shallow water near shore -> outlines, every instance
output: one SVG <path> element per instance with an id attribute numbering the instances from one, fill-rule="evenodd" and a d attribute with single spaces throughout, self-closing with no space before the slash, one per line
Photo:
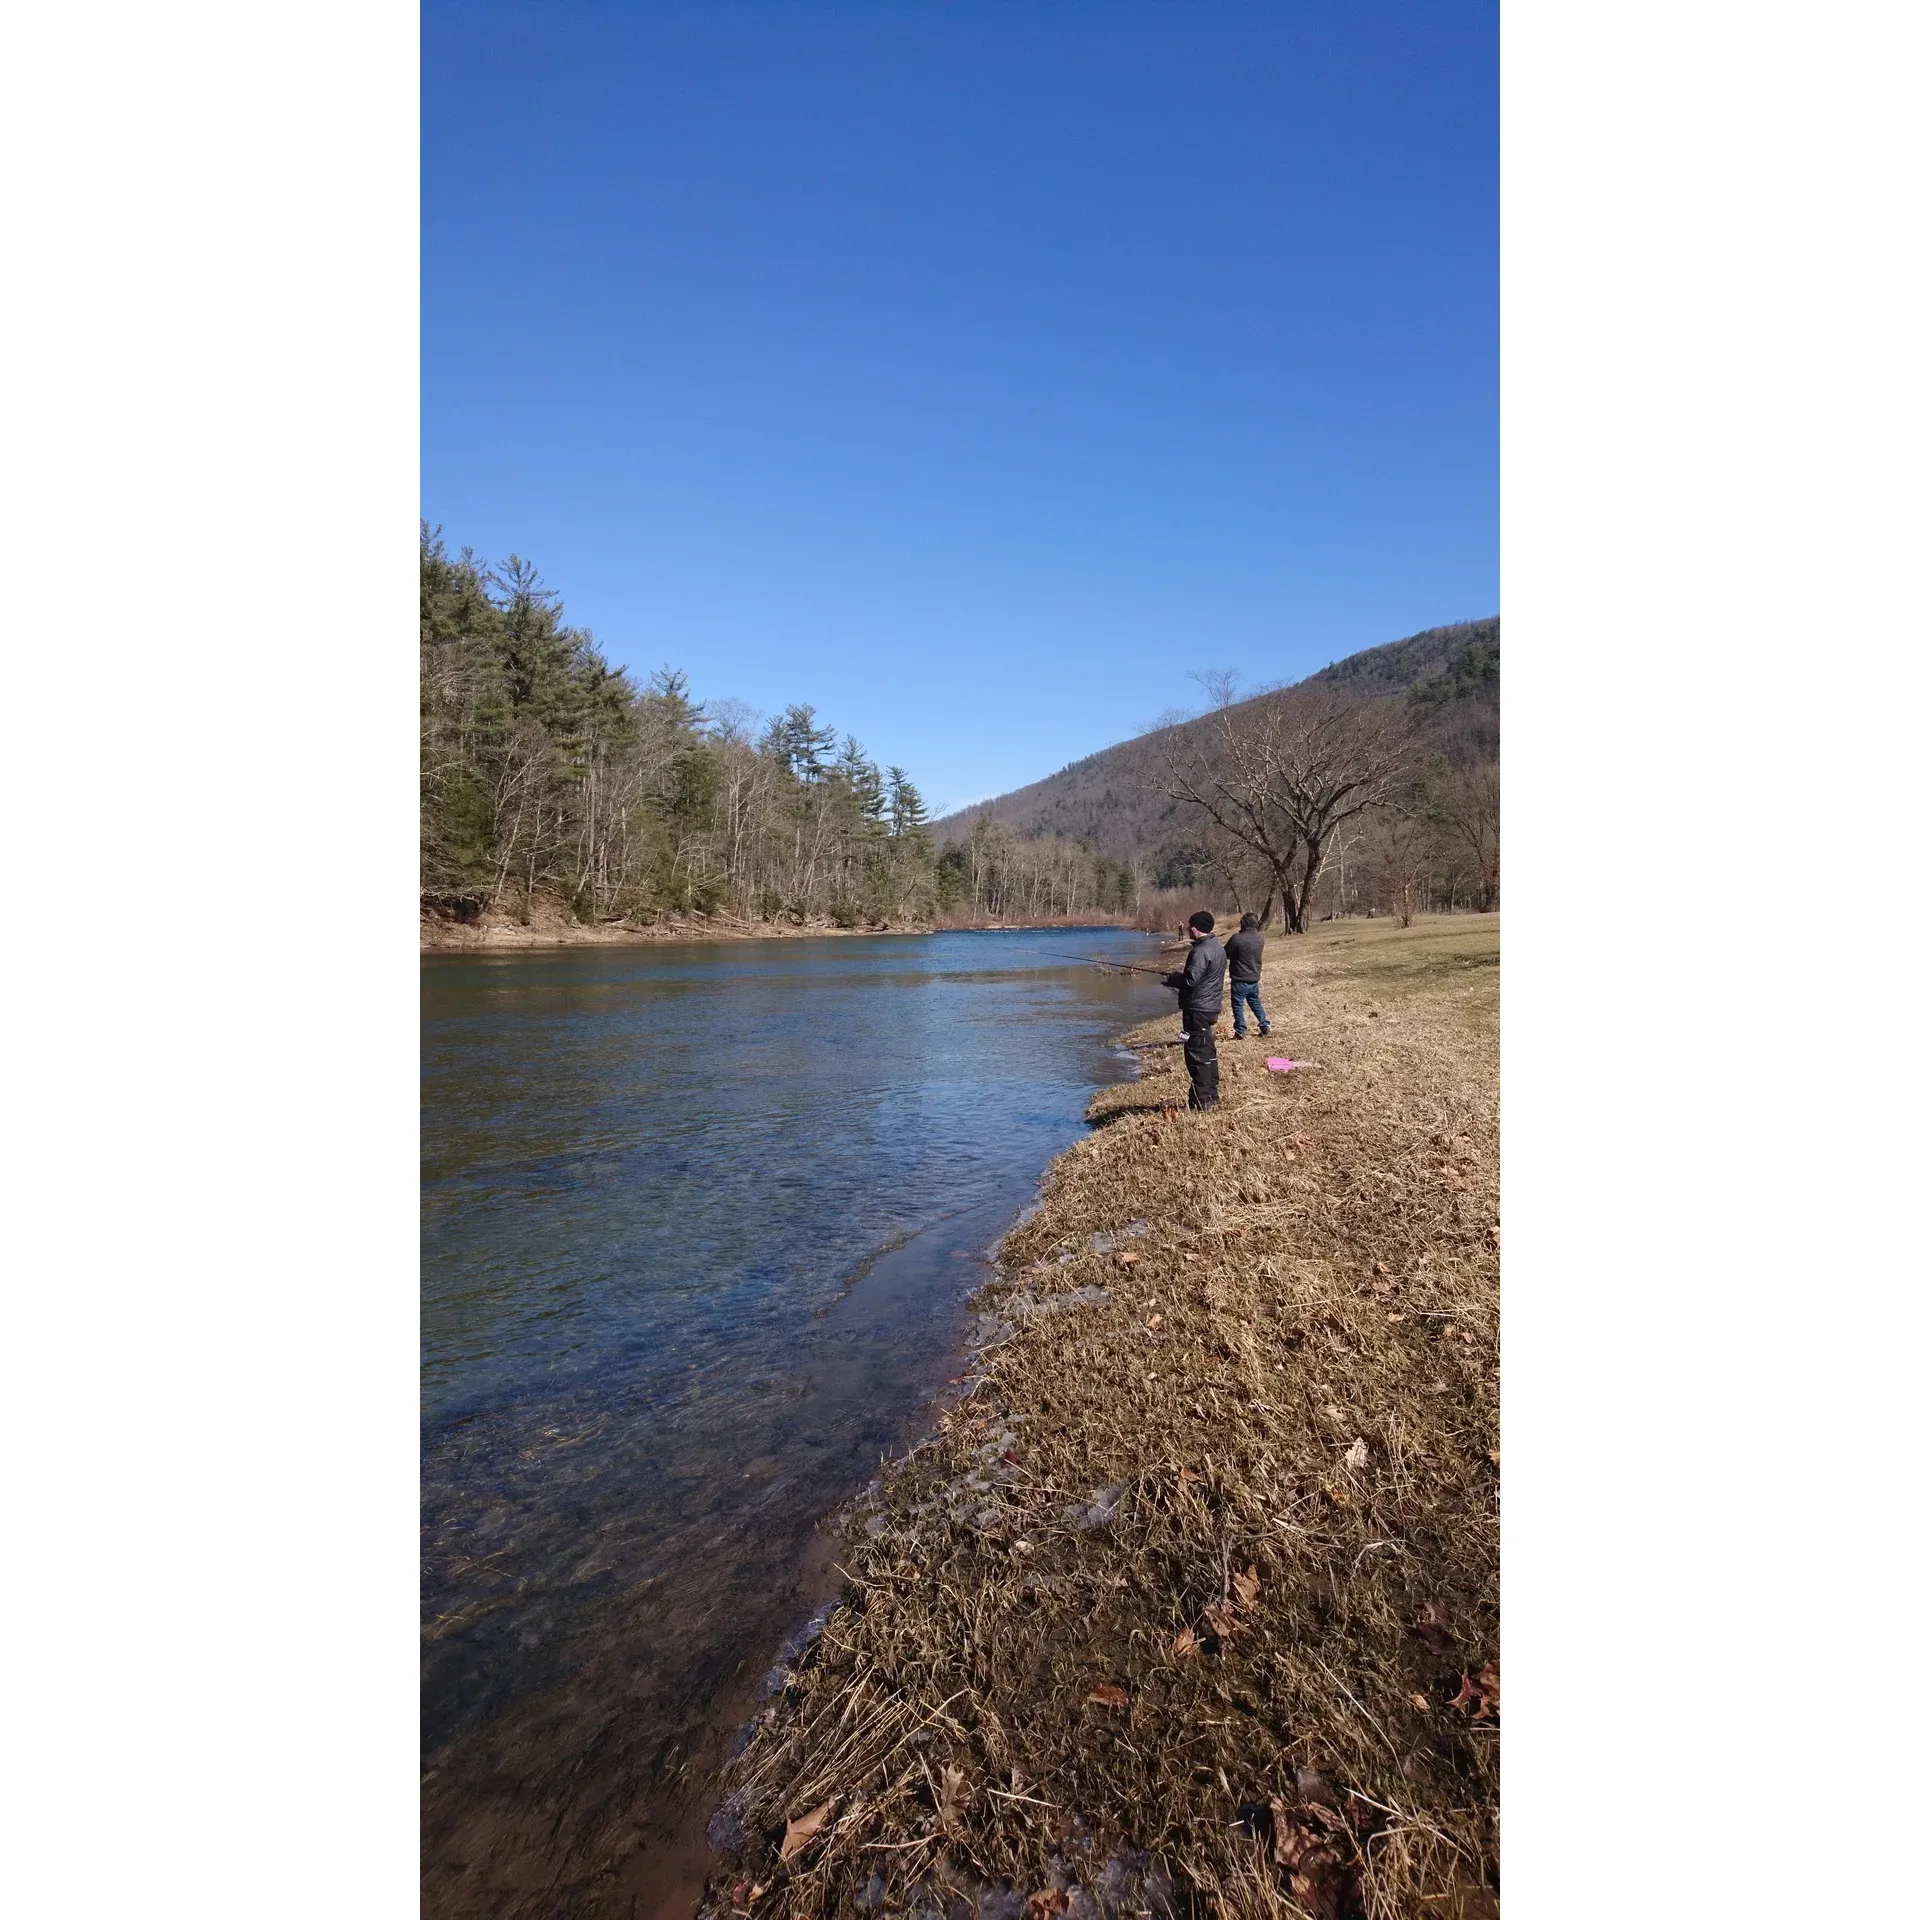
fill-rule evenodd
<path id="1" fill-rule="evenodd" d="M 1155 941 L 1102 930 L 428 955 L 422 962 L 423 1866 L 426 1911 L 437 1916 L 657 1912 L 674 1830 L 709 1772 L 730 1715 L 824 1585 L 817 1525 L 905 1442 L 956 1368 L 965 1297 L 1049 1158 L 1079 1134 L 1088 1093 L 1133 1071 L 1114 1036 L 1171 1000 L 1148 978 L 1102 973 L 1068 955 L 1153 961 Z"/>

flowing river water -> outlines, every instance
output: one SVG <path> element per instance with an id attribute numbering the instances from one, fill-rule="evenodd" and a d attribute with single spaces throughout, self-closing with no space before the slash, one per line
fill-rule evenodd
<path id="1" fill-rule="evenodd" d="M 1101 973 L 1068 955 L 1153 961 L 1154 942 L 1118 931 L 944 934 L 434 955 L 423 960 L 422 1911 L 432 1917 L 692 1914 L 705 1856 L 699 1838 L 706 1792 L 729 1729 L 749 1710 L 753 1683 L 833 1582 L 819 1525 L 911 1437 L 956 1368 L 965 1298 L 1050 1157 L 1079 1134 L 1088 1093 L 1133 1071 L 1115 1035 L 1172 1002 L 1149 978 Z"/>

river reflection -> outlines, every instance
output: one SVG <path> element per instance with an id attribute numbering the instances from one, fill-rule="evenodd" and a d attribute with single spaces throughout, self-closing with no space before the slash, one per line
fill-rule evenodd
<path id="1" fill-rule="evenodd" d="M 644 1913 L 661 1907 L 681 1805 L 694 1803 L 738 1699 L 820 1587 L 815 1522 L 861 1485 L 948 1374 L 981 1255 L 1026 1198 L 1046 1160 L 1077 1135 L 1089 1090 L 1131 1072 L 1112 1036 L 1171 1000 L 1146 978 L 1104 974 L 1066 955 L 1151 959 L 1154 944 L 1136 935 L 1084 932 L 889 937 L 433 956 L 423 961 L 423 1873 L 430 1915 Z"/>

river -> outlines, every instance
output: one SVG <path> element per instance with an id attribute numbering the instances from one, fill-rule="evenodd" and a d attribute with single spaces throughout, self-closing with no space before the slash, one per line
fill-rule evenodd
<path id="1" fill-rule="evenodd" d="M 909 1439 L 954 1371 L 966 1294 L 1049 1159 L 1079 1134 L 1089 1092 L 1132 1072 L 1114 1036 L 1172 1002 L 1150 979 L 1103 973 L 1068 956 L 1152 960 L 1155 943 L 1124 932 L 1078 930 L 811 939 L 425 956 L 422 989 L 422 1910 L 432 1917 L 692 1914 L 703 1789 L 756 1677 L 832 1583 L 819 1525 Z"/>

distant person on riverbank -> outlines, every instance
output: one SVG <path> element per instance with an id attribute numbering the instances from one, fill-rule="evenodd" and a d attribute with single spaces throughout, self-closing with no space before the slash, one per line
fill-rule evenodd
<path id="1" fill-rule="evenodd" d="M 1259 992 L 1263 961 L 1264 937 L 1256 915 L 1242 914 L 1239 930 L 1226 941 L 1224 950 L 1228 965 L 1234 1039 L 1247 1038 L 1246 1013 L 1250 1007 L 1257 1020 L 1261 1037 L 1269 1036 L 1271 1029 Z"/>
<path id="2" fill-rule="evenodd" d="M 1210 913 L 1201 910 L 1190 918 L 1187 929 L 1193 942 L 1183 971 L 1164 975 L 1164 984 L 1177 992 L 1185 1030 L 1185 1059 L 1190 1079 L 1189 1107 L 1194 1110 L 1210 1109 L 1218 1105 L 1218 1059 L 1213 1030 L 1222 1012 L 1222 989 L 1227 967 L 1226 953 L 1213 934 L 1214 921 Z"/>

